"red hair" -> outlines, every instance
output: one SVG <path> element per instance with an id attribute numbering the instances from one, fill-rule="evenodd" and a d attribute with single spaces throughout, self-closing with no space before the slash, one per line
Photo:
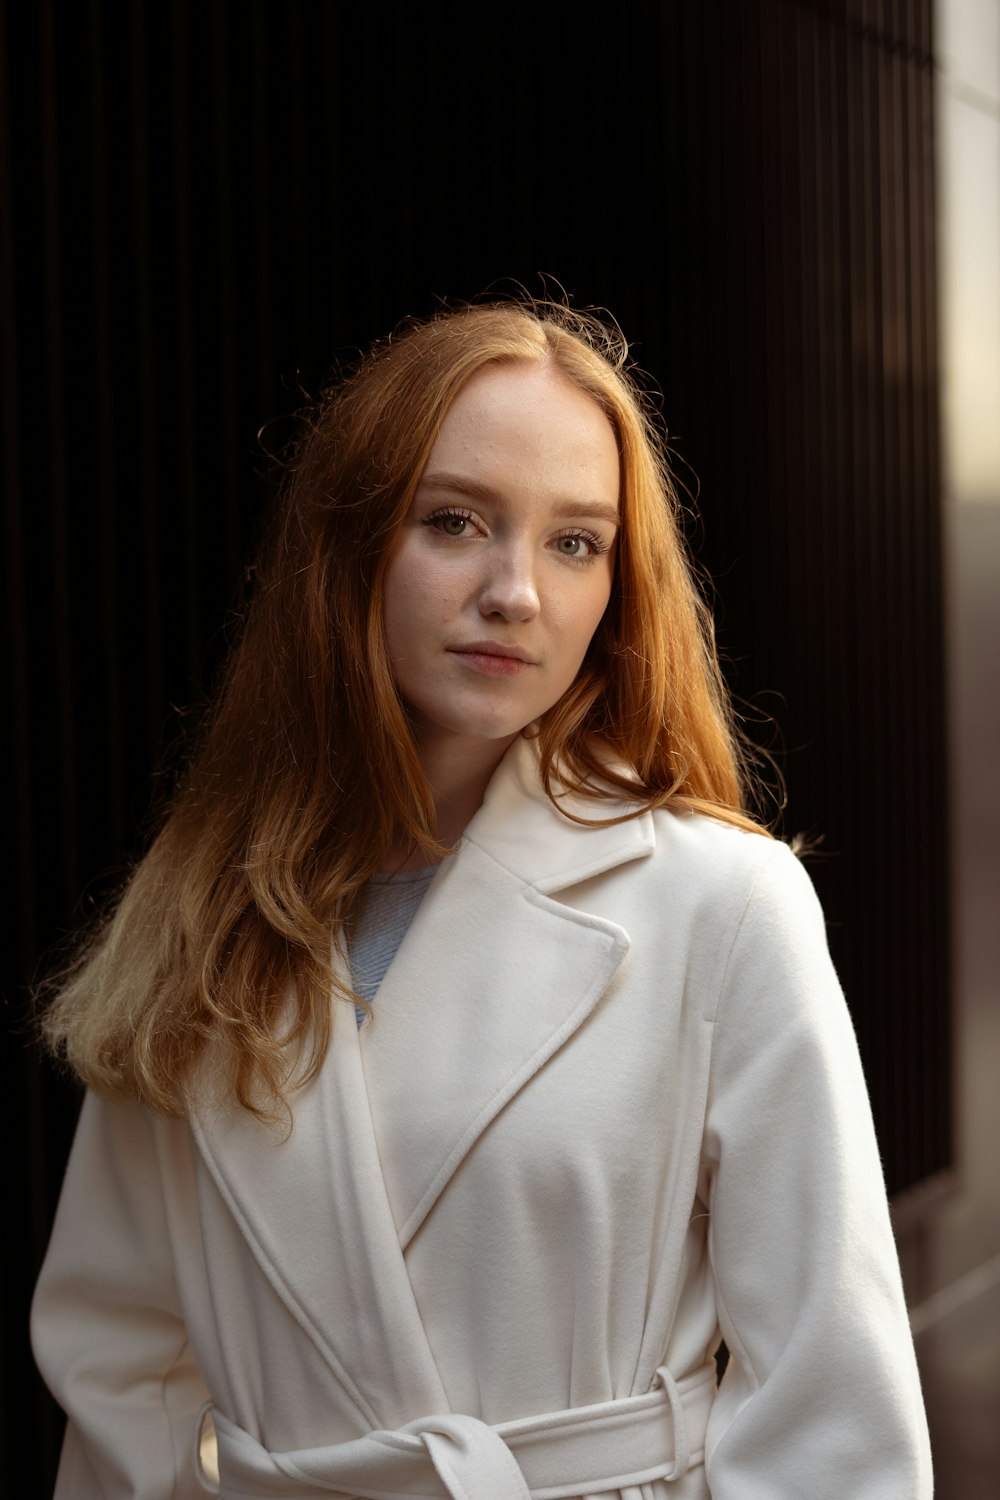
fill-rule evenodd
<path id="1" fill-rule="evenodd" d="M 687 807 L 747 827 L 737 743 L 713 645 L 710 617 L 694 582 L 680 533 L 679 507 L 656 426 L 628 369 L 625 340 L 596 318 L 548 304 L 494 303 L 440 314 L 378 344 L 348 379 L 331 388 L 306 416 L 277 516 L 259 562 L 256 590 L 190 770 L 151 849 L 135 871 L 114 914 L 81 952 L 44 1019 L 48 1039 L 86 1081 L 109 1096 L 137 1098 L 163 1113 L 182 1113 L 190 1069 L 210 1041 L 227 1066 L 239 1104 L 263 1114 L 316 1072 L 330 1043 L 330 988 L 345 1003 L 354 998 L 331 964 L 331 935 L 341 933 L 360 889 L 401 838 L 436 856 L 434 809 L 385 649 L 382 602 L 387 560 L 447 411 L 471 375 L 498 362 L 547 362 L 599 404 L 614 429 L 620 451 L 622 523 L 612 596 L 576 682 L 537 724 L 543 781 L 553 801 L 566 786 L 593 798 L 596 821 L 617 790 L 640 807 Z"/>

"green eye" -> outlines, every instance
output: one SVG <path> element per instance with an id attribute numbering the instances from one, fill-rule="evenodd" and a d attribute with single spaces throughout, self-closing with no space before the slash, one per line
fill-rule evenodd
<path id="1" fill-rule="evenodd" d="M 568 533 L 556 539 L 556 549 L 562 556 L 579 561 L 590 561 L 608 549 L 598 537 L 585 532 L 577 533 Z"/>
<path id="2" fill-rule="evenodd" d="M 436 530 L 442 535 L 455 539 L 460 539 L 470 536 L 470 528 L 477 525 L 475 517 L 461 511 L 449 509 L 436 511 L 422 520 L 421 524 Z"/>

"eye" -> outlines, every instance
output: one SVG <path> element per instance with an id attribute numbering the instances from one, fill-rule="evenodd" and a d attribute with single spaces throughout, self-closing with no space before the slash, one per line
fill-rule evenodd
<path id="1" fill-rule="evenodd" d="M 422 520 L 421 524 L 434 529 L 446 537 L 459 539 L 470 535 L 475 525 L 475 518 L 471 512 L 453 508 L 448 508 L 433 512 Z"/>
<path id="2" fill-rule="evenodd" d="M 561 535 L 555 539 L 555 550 L 561 555 L 572 560 L 588 561 L 609 551 L 609 545 L 595 534 L 585 531 L 575 531 Z"/>

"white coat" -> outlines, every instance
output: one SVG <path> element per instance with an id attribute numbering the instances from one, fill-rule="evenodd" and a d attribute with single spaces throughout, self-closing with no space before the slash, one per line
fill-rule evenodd
<path id="1" fill-rule="evenodd" d="M 486 1500 L 616 1493 L 639 1500 L 925 1500 L 931 1494 L 926 1429 L 871 1118 L 852 1028 L 826 947 L 822 917 L 808 878 L 785 846 L 700 816 L 658 812 L 610 827 L 583 828 L 562 817 L 541 794 L 533 746 L 519 740 L 503 761 L 456 855 L 439 870 L 376 997 L 376 1020 L 358 1033 L 352 1009 L 338 1005 L 333 1043 L 319 1077 L 295 1098 L 291 1136 L 238 1111 L 199 1105 L 188 1122 L 87 1098 L 32 1316 L 36 1358 L 69 1417 L 58 1500 L 190 1500 L 207 1492 L 193 1455 L 203 1406 L 211 1402 L 219 1440 L 224 1497 L 439 1496 Z M 722 1332 L 732 1357 L 717 1394 L 709 1360 Z"/>

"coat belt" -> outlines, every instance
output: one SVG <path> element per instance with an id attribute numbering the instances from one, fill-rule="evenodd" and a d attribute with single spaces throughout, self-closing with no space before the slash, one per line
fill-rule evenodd
<path id="1" fill-rule="evenodd" d="M 419 1418 L 393 1431 L 375 1430 L 361 1438 L 329 1446 L 280 1453 L 267 1450 L 217 1410 L 212 1413 L 218 1442 L 220 1500 L 330 1500 L 331 1496 L 361 1497 L 365 1500 L 559 1500 L 661 1480 L 676 1480 L 704 1458 L 705 1433 L 716 1387 L 714 1363 L 676 1382 L 664 1366 L 657 1371 L 661 1385 L 648 1394 L 491 1425 L 470 1416 L 450 1413 Z"/>

